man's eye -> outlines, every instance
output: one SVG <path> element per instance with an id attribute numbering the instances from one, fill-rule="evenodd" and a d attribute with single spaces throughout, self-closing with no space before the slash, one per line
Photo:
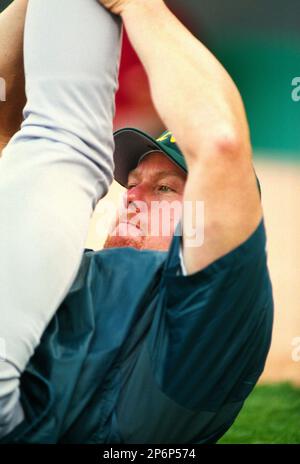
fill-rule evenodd
<path id="1" fill-rule="evenodd" d="M 137 185 L 135 184 L 129 184 L 127 187 L 128 191 L 129 190 L 135 187 Z"/>
<path id="2" fill-rule="evenodd" d="M 158 189 L 159 191 L 168 193 L 169 192 L 174 192 L 175 190 L 170 187 L 166 185 L 162 185 L 158 187 Z"/>

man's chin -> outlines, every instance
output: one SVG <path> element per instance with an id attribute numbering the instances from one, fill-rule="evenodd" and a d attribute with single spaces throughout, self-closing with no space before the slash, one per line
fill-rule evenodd
<path id="1" fill-rule="evenodd" d="M 106 240 L 103 247 L 104 249 L 122 247 L 133 247 L 137 249 L 142 249 L 143 247 L 143 237 L 141 236 L 113 236 L 109 235 Z"/>
<path id="2" fill-rule="evenodd" d="M 168 251 L 171 243 L 172 237 L 163 237 L 165 238 L 158 237 L 136 236 L 121 236 L 109 235 L 106 240 L 103 247 L 105 249 L 111 248 L 126 247 L 131 247 L 135 248 L 139 250 L 167 251 Z"/>

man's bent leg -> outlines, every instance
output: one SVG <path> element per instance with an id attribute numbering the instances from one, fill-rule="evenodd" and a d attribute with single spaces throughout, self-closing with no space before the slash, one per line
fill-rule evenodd
<path id="1" fill-rule="evenodd" d="M 87 234 L 89 220 L 96 203 L 106 192 L 112 180 L 113 165 L 112 156 L 113 149 L 112 124 L 120 48 L 120 22 L 102 8 L 96 0 L 30 0 L 27 13 L 24 46 L 27 104 L 24 111 L 24 121 L 21 129 L 11 140 L 4 152 L 0 164 L 0 339 L 5 347 L 5 359 L 0 362 L 0 397 L 8 407 L 0 409 L 0 437 L 9 432 L 16 424 L 16 419 L 11 416 L 11 403 L 17 401 L 19 377 L 39 343 L 42 333 L 71 286 L 79 267 Z"/>

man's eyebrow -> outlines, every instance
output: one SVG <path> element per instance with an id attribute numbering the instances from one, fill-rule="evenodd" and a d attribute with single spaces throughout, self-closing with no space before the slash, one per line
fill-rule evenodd
<path id="1" fill-rule="evenodd" d="M 172 176 L 181 177 L 179 173 L 176 171 L 169 170 L 165 170 L 163 171 L 159 171 L 155 173 L 153 177 L 162 178 L 160 177 Z M 133 170 L 128 174 L 128 178 L 131 176 L 136 177 L 138 177 L 137 178 L 141 176 L 138 170 Z"/>
<path id="2" fill-rule="evenodd" d="M 169 176 L 176 177 L 181 180 L 184 181 L 181 176 L 177 171 L 169 170 L 165 170 L 163 171 L 159 171 L 154 174 L 153 177 L 156 180 L 158 180 L 165 177 L 171 177 Z M 128 189 L 128 186 L 132 177 L 134 178 L 132 179 L 138 179 L 138 181 L 141 177 L 141 175 L 140 173 L 137 169 L 132 171 L 128 174 L 127 184 L 126 186 Z"/>
<path id="3" fill-rule="evenodd" d="M 157 177 L 161 177 L 174 176 L 181 178 L 180 174 L 176 171 L 168 170 L 164 170 L 166 171 L 160 171 L 157 173 Z"/>

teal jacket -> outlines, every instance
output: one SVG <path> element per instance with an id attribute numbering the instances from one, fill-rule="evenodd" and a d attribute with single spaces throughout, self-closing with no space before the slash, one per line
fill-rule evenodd
<path id="1" fill-rule="evenodd" d="M 263 220 L 246 242 L 194 275 L 183 276 L 180 270 L 179 253 L 180 237 L 175 235 L 169 252 L 138 251 L 132 248 L 116 248 L 97 252 L 85 251 L 78 275 L 70 291 L 46 329 L 40 343 L 21 378 L 21 401 L 25 414 L 25 420 L 0 442 L 11 443 L 214 443 L 229 429 L 263 370 L 271 339 L 273 312 L 272 290 L 266 261 L 264 221 Z"/>

